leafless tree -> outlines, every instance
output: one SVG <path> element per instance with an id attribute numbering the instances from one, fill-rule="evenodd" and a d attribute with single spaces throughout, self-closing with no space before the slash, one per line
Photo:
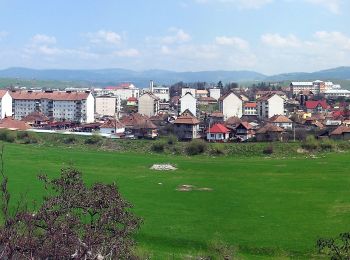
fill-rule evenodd
<path id="1" fill-rule="evenodd" d="M 131 204 L 122 198 L 115 184 L 106 184 L 98 183 L 88 186 L 84 183 L 80 172 L 73 168 L 62 169 L 60 177 L 52 180 L 45 175 L 40 175 L 39 179 L 44 183 L 48 195 L 44 197 L 42 205 L 35 210 L 29 210 L 29 207 L 18 204 L 13 213 L 10 213 L 10 194 L 8 190 L 8 177 L 4 174 L 3 159 L 3 149 L 0 154 L 2 179 L 1 186 L 2 201 L 1 210 L 4 221 L 0 228 L 0 259 L 133 259 L 132 250 L 134 243 L 132 236 L 138 229 L 142 221 L 131 212 Z"/>

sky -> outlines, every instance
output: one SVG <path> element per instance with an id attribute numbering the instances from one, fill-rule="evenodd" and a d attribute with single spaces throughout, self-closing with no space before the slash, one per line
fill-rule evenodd
<path id="1" fill-rule="evenodd" d="M 341 66 L 350 66 L 350 0 L 120 0 L 0 0 L 0 69 L 11 67 L 24 67 L 40 69 L 87 69 L 120 68 L 139 70 L 158 69 L 180 71 L 228 70 L 251 70 L 270 75 L 281 73 L 305 71 L 309 72 Z"/>

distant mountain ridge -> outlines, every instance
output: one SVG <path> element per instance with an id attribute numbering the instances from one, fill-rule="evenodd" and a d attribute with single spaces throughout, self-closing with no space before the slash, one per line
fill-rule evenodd
<path id="1" fill-rule="evenodd" d="M 341 67 L 309 73 L 301 72 L 280 74 L 269 76 L 253 71 L 220 71 L 179 72 L 164 70 L 154 70 L 136 71 L 125 69 L 107 69 L 85 70 L 48 69 L 41 70 L 17 67 L 19 68 L 11 68 L 0 70 L 0 78 L 10 78 L 46 80 L 77 81 L 82 81 L 102 85 L 117 84 L 123 82 L 131 82 L 140 87 L 147 87 L 150 80 L 154 80 L 157 84 L 173 84 L 180 81 L 187 82 L 204 82 L 215 83 L 221 80 L 223 82 L 263 81 L 279 81 L 302 80 L 310 80 L 314 79 L 327 80 L 337 79 L 342 80 L 350 80 L 350 67 Z"/>

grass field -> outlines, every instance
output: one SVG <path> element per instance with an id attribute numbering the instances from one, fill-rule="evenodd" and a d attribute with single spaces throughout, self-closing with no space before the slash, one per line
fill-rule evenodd
<path id="1" fill-rule="evenodd" d="M 11 190 L 16 200 L 22 192 L 28 201 L 39 200 L 44 191 L 36 176 L 40 171 L 52 176 L 58 175 L 60 168 L 71 164 L 84 172 L 84 179 L 89 183 L 96 181 L 110 182 L 116 181 L 122 193 L 135 207 L 135 212 L 144 219 L 144 223 L 136 238 L 138 242 L 138 249 L 141 253 L 153 256 L 153 259 L 182 259 L 188 256 L 209 255 L 212 247 L 218 241 L 237 248 L 239 256 L 245 259 L 291 258 L 316 259 L 315 243 L 318 238 L 333 236 L 350 229 L 350 167 L 349 163 L 350 153 L 334 153 L 313 159 L 290 158 L 286 159 L 270 159 L 259 157 L 241 158 L 227 157 L 209 158 L 205 156 L 191 157 L 163 155 L 121 153 L 102 151 L 50 147 L 46 148 L 36 145 L 9 144 L 5 143 L 5 170 L 9 178 Z M 152 163 L 170 162 L 179 168 L 174 172 L 155 172 L 148 169 Z M 212 189 L 212 191 L 179 192 L 175 189 L 183 183 Z"/>

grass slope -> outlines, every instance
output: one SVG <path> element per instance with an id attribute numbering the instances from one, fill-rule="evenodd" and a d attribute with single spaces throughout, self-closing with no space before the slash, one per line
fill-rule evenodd
<path id="1" fill-rule="evenodd" d="M 154 259 L 177 258 L 182 259 L 186 255 L 204 255 L 208 253 L 208 245 L 218 240 L 239 248 L 239 253 L 243 258 L 264 257 L 283 257 L 312 258 L 315 252 L 315 242 L 319 237 L 330 236 L 349 230 L 350 218 L 350 165 L 346 163 L 350 158 L 350 153 L 331 154 L 314 159 L 266 159 L 260 157 L 242 158 L 223 157 L 219 158 L 174 156 L 107 152 L 90 150 L 47 147 L 33 145 L 5 144 L 5 171 L 9 177 L 10 187 L 16 200 L 22 192 L 28 201 L 39 200 L 43 193 L 42 185 L 35 177 L 40 172 L 45 172 L 50 176 L 58 175 L 60 167 L 71 164 L 84 172 L 84 179 L 89 183 L 96 181 L 111 182 L 116 181 L 125 197 L 134 204 L 136 213 L 144 218 L 144 223 L 137 237 L 140 250 L 150 252 Z M 169 162 L 178 166 L 178 171 L 171 173 L 150 171 L 149 167 L 154 163 Z M 214 191 L 177 192 L 176 187 L 183 184 L 190 184 L 199 187 L 209 187 Z"/>

